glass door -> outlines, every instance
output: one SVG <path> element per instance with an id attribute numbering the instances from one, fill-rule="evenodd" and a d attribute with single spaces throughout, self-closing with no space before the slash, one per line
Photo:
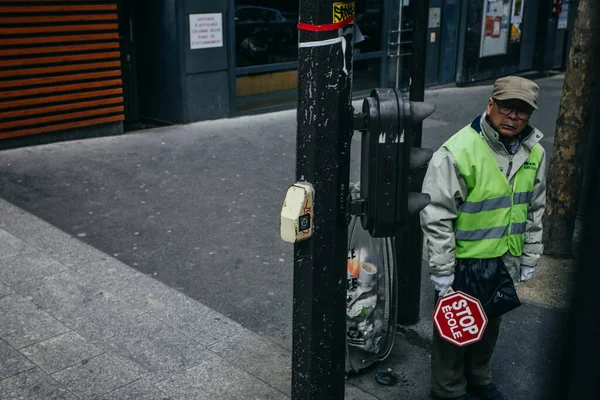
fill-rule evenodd
<path id="1" fill-rule="evenodd" d="M 387 64 L 387 86 L 391 88 L 400 89 L 408 89 L 409 83 L 412 42 L 413 26 L 411 15 L 410 0 L 392 0 L 391 5 L 391 14 L 390 27 L 387 36 L 386 62 Z"/>

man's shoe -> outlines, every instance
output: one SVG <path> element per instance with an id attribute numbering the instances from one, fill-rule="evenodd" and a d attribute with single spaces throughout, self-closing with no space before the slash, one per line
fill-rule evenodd
<path id="1" fill-rule="evenodd" d="M 469 386 L 469 392 L 477 396 L 482 400 L 506 400 L 503 394 L 499 391 L 494 383 L 489 384 L 484 386 Z"/>
<path id="2" fill-rule="evenodd" d="M 470 397 L 469 393 L 467 393 L 463 395 L 458 397 L 446 398 L 440 397 L 433 394 L 432 393 L 432 398 L 435 400 L 472 400 L 471 395 Z"/>

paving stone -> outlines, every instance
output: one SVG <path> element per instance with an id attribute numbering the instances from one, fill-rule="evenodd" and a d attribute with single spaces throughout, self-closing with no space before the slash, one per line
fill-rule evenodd
<path id="1" fill-rule="evenodd" d="M 157 384 L 160 389 L 177 399 L 194 400 L 214 399 L 227 400 L 251 399 L 256 400 L 288 400 L 287 396 L 260 380 L 250 375 L 219 357 L 214 357 L 197 366 Z"/>
<path id="2" fill-rule="evenodd" d="M 99 398 L 98 400 L 172 400 L 172 398 L 148 382 L 142 379 L 140 379 Z"/>
<path id="3" fill-rule="evenodd" d="M 149 277 L 140 274 L 136 274 L 110 284 L 102 285 L 109 291 L 118 295 L 141 310 L 150 313 L 158 319 L 178 329 L 205 347 L 230 337 L 234 336 L 246 331 L 242 326 L 199 302 L 180 293 Z"/>
<path id="4" fill-rule="evenodd" d="M 153 312 L 162 307 L 167 300 L 179 294 L 175 290 L 152 278 L 137 271 L 136 273 L 114 282 L 100 284 L 103 289 L 119 295 L 119 297 L 138 308 L 147 312 Z"/>
<path id="5" fill-rule="evenodd" d="M 38 238 L 35 243 L 48 254 L 61 263 L 67 266 L 72 267 L 82 263 L 89 263 L 102 261 L 106 256 L 104 253 L 60 231 L 63 236 L 52 237 L 50 241 L 48 237 Z M 58 231 L 55 227 L 54 230 Z"/>
<path id="6" fill-rule="evenodd" d="M 51 375 L 56 380 L 78 396 L 84 398 L 91 398 L 109 393 L 140 378 L 131 371 L 106 354 L 102 354 L 89 360 L 82 361 L 82 362 Z"/>
<path id="7" fill-rule="evenodd" d="M 5 286 L 4 284 L 0 283 L 0 298 L 1 298 L 8 295 L 12 293 L 9 287 Z"/>
<path id="8" fill-rule="evenodd" d="M 37 368 L 33 368 L 0 382 L 0 398 L 4 400 L 78 400 L 78 398 L 66 389 L 58 384 L 57 382 Z"/>
<path id="9" fill-rule="evenodd" d="M 33 344 L 58 335 L 68 331 L 69 329 L 46 312 L 38 308 L 31 302 L 18 295 L 14 294 L 0 298 L 0 333 L 0 337 L 17 349 Z"/>
<path id="10" fill-rule="evenodd" d="M 17 290 L 22 294 L 28 296 L 35 304 L 55 317 L 88 340 L 94 342 L 105 339 L 125 331 L 138 324 L 145 324 L 155 319 L 133 307 L 113 294 L 102 289 L 97 285 L 88 281 L 78 273 L 70 271 L 43 279 L 28 287 L 22 285 Z"/>
<path id="11" fill-rule="evenodd" d="M 15 349 L 3 340 L 0 340 L 0 380 L 14 375 L 34 367 L 34 365 Z M 5 398 L 0 390 L 0 400 Z"/>
<path id="12" fill-rule="evenodd" d="M 12 235 L 0 228 L 0 259 L 3 258 L 17 255 L 24 251 L 27 246 L 26 243 Z"/>
<path id="13" fill-rule="evenodd" d="M 71 268 L 86 277 L 97 283 L 118 280 L 135 272 L 136 271 L 125 264 L 113 258 L 106 256 L 105 258 L 99 261 L 84 261 L 75 263 L 71 265 Z"/>
<path id="14" fill-rule="evenodd" d="M 31 279 L 53 275 L 68 270 L 65 266 L 48 257 L 41 254 L 35 255 L 29 253 L 27 254 L 19 254 L 0 259 L 0 274 L 4 283 L 10 286 L 15 285 Z"/>
<path id="15" fill-rule="evenodd" d="M 252 375 L 260 378 L 284 393 L 289 394 L 291 391 L 291 352 L 264 340 L 254 333 L 249 331 L 247 333 L 241 334 L 234 337 L 228 338 L 209 347 L 209 349 L 228 361 Z"/>
<path id="16" fill-rule="evenodd" d="M 3 200 L 0 204 L 0 214 L 3 218 L 0 221 L 0 226 L 9 233 L 49 255 L 61 263 L 68 266 L 84 261 L 101 261 L 105 254 L 101 252 L 62 231 L 37 217 L 22 210 Z"/>
<path id="17" fill-rule="evenodd" d="M 177 295 L 170 298 L 163 304 L 156 308 L 154 315 L 161 320 L 175 327 L 204 346 L 207 346 L 225 339 L 247 331 L 240 324 L 205 306 L 197 301 L 179 293 Z"/>
<path id="18" fill-rule="evenodd" d="M 53 373 L 100 354 L 104 351 L 85 340 L 85 339 L 75 332 L 68 332 L 61 335 L 44 341 L 25 348 L 21 349 L 21 353 L 25 355 L 39 367 L 43 369 L 46 373 Z"/>
<path id="19" fill-rule="evenodd" d="M 109 339 L 98 343 L 98 345 L 124 365 L 145 379 L 151 382 L 157 382 L 165 379 L 171 375 L 192 368 L 210 357 L 215 357 L 214 353 L 200 347 L 198 343 L 169 326 L 161 322 L 156 321 L 146 325 L 133 327 L 125 332 Z"/>
<path id="20" fill-rule="evenodd" d="M 0 227 L 8 231 L 14 225 L 18 226 L 19 219 L 29 214 L 24 211 L 3 199 L 0 199 L 0 214 L 3 218 L 0 218 Z"/>

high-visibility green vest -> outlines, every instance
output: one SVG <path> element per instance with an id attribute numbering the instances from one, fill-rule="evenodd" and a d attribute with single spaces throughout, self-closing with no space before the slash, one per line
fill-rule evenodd
<path id="1" fill-rule="evenodd" d="M 532 149 L 529 157 L 515 174 L 512 187 L 503 172 L 500 171 L 491 149 L 477 131 L 470 124 L 450 138 L 443 146 L 451 153 L 468 188 L 466 200 L 458 208 L 458 214 L 455 223 L 456 258 L 485 259 L 499 257 L 509 251 L 514 256 L 521 256 L 523 248 L 528 206 L 531 202 L 533 187 L 542 156 L 540 145 L 536 144 Z"/>

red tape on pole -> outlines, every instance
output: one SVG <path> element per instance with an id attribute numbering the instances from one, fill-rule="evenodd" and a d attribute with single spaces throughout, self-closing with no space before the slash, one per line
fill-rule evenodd
<path id="1" fill-rule="evenodd" d="M 354 21 L 354 16 L 351 16 L 346 19 L 336 23 L 326 24 L 320 25 L 316 25 L 300 22 L 299 22 L 297 26 L 299 31 L 300 30 L 315 32 L 319 32 L 334 31 L 345 27 L 350 24 Z"/>

